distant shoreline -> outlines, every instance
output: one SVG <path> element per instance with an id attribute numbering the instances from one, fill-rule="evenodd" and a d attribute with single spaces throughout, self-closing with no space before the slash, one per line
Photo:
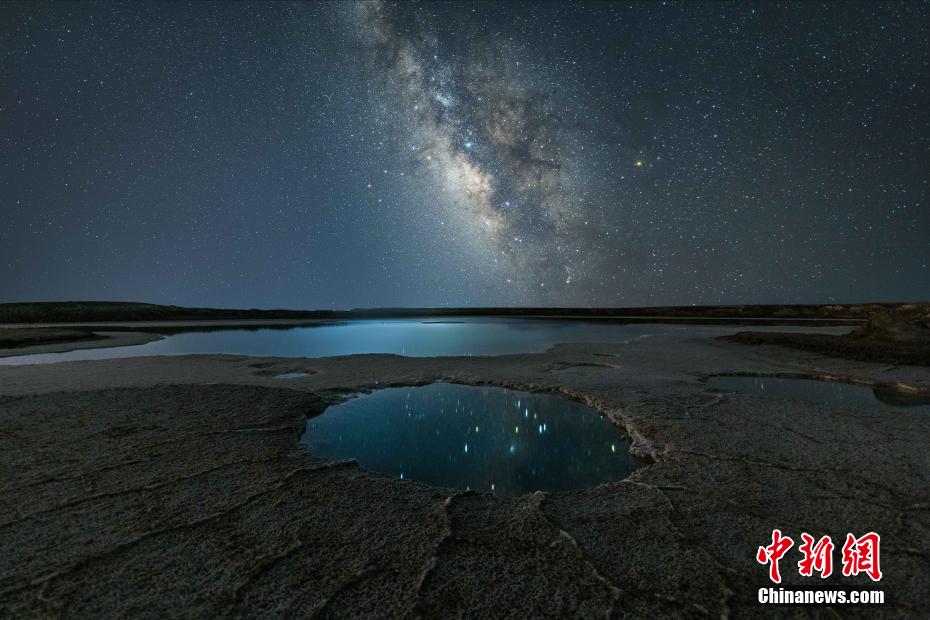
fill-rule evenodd
<path id="1" fill-rule="evenodd" d="M 926 315 L 930 310 L 930 302 L 865 304 L 675 306 L 635 308 L 540 308 L 536 307 L 444 308 L 381 308 L 346 310 L 285 310 L 194 308 L 130 302 L 37 302 L 0 304 L 0 325 L 31 325 L 128 322 L 231 321 L 385 319 L 394 318 L 453 318 L 496 317 L 598 319 L 633 321 L 653 320 L 657 318 L 680 320 L 708 319 L 729 321 L 749 319 L 780 320 L 833 320 L 858 322 L 879 311 L 890 311 L 904 314 Z"/>

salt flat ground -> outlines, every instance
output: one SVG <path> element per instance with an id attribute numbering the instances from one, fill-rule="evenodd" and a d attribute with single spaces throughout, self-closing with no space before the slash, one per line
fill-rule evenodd
<path id="1" fill-rule="evenodd" d="M 410 358 L 388 355 L 301 359 L 200 356 L 133 358 L 0 368 L 0 617 L 308 616 L 510 616 L 721 617 L 928 617 L 930 584 L 930 419 L 912 412 L 872 412 L 716 393 L 702 381 L 716 373 L 780 374 L 837 378 L 930 390 L 930 369 L 846 361 L 774 347 L 752 347 L 713 339 L 727 329 L 703 327 L 622 342 L 558 346 L 544 353 L 483 358 Z M 633 451 L 651 461 L 626 480 L 580 491 L 507 497 L 436 488 L 368 472 L 353 462 L 325 462 L 297 444 L 306 419 L 356 391 L 440 380 L 560 393 L 603 411 L 631 436 Z M 846 533 L 880 532 L 883 580 L 875 585 L 866 577 L 801 578 L 793 549 L 781 564 L 786 587 L 882 588 L 887 602 L 880 607 L 760 607 L 756 589 L 771 584 L 754 556 L 776 527 L 798 540 L 802 530 L 842 541 Z M 307 378 L 281 381 L 274 375 L 303 371 Z"/>

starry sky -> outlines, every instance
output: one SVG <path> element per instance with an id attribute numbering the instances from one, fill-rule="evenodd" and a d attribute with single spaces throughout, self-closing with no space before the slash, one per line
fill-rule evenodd
<path id="1" fill-rule="evenodd" d="M 930 4 L 924 2 L 538 3 L 372 3 L 0 3 L 0 302 L 67 299 L 144 301 L 195 306 L 325 308 L 404 306 L 611 306 L 928 300 L 930 294 Z"/>

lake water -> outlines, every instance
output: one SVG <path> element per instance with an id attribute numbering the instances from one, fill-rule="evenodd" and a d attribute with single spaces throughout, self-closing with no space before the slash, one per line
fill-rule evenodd
<path id="1" fill-rule="evenodd" d="M 302 442 L 317 456 L 333 459 L 356 458 L 365 469 L 432 485 L 512 495 L 541 491 L 561 491 L 588 487 L 625 478 L 642 463 L 630 455 L 628 441 L 618 428 L 592 408 L 559 397 L 494 388 L 438 383 L 420 387 L 389 388 L 359 396 L 330 408 L 307 422 Z"/>
<path id="2" fill-rule="evenodd" d="M 720 376 L 709 379 L 708 384 L 719 389 L 727 391 L 735 391 L 761 397 L 782 400 L 798 400 L 829 405 L 839 408 L 849 408 L 879 410 L 910 411 L 917 413 L 930 413 L 930 398 L 899 390 L 888 388 L 876 388 L 837 382 L 830 382 L 807 379 L 760 377 L 742 377 Z"/>
<path id="3" fill-rule="evenodd" d="M 393 320 L 356 320 L 299 327 L 223 328 L 192 328 L 143 345 L 77 350 L 72 352 L 0 357 L 0 365 L 11 365 L 161 355 L 220 354 L 279 357 L 320 357 L 372 353 L 384 353 L 408 356 L 481 356 L 541 352 L 559 343 L 627 343 L 659 334 L 680 333 L 711 336 L 739 331 L 747 327 L 738 325 L 632 324 L 565 319 L 467 318 L 460 320 L 397 319 Z M 769 331 L 806 331 L 824 333 L 845 333 L 850 327 L 778 327 L 758 325 L 751 328 Z M 164 329 L 178 330 L 173 325 Z"/>
<path id="4" fill-rule="evenodd" d="M 42 354 L 0 358 L 0 364 L 22 364 L 159 355 L 209 354 L 234 354 L 256 356 L 300 357 L 317 357 L 371 353 L 386 353 L 410 356 L 458 356 L 540 352 L 560 342 L 619 342 L 672 330 L 689 330 L 694 326 L 602 323 L 572 320 L 489 319 L 467 319 L 459 321 L 388 320 L 365 320 L 289 328 L 227 329 L 178 333 L 144 345 L 80 350 L 63 353 Z"/>

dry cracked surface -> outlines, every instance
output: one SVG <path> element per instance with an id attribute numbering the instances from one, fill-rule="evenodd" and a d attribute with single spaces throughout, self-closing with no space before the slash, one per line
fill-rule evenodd
<path id="1" fill-rule="evenodd" d="M 836 409 L 799 402 L 776 402 L 712 391 L 702 380 L 715 373 L 812 375 L 930 390 L 927 368 L 882 366 L 715 341 L 698 330 L 618 344 L 561 345 L 545 353 L 487 358 L 411 358 L 377 355 L 305 360 L 224 356 L 128 359 L 0 368 L 0 617 L 537 617 L 927 617 L 930 580 L 930 419 L 917 413 Z M 368 472 L 352 461 L 325 461 L 297 444 L 307 418 L 353 393 L 390 385 L 423 384 L 438 380 L 560 393 L 603 411 L 630 436 L 633 451 L 651 461 L 626 480 L 577 491 L 508 497 L 436 488 Z M 753 559 L 776 526 L 797 539 L 803 530 L 842 541 L 846 533 L 880 532 L 886 604 L 878 607 L 762 607 L 755 602 L 757 588 L 769 585 L 765 569 Z M 786 586 L 820 586 L 797 575 L 793 549 L 781 564 Z M 868 578 L 834 576 L 825 581 L 837 588 L 873 588 Z M 283 381 L 274 376 L 301 372 L 307 376 Z"/>

